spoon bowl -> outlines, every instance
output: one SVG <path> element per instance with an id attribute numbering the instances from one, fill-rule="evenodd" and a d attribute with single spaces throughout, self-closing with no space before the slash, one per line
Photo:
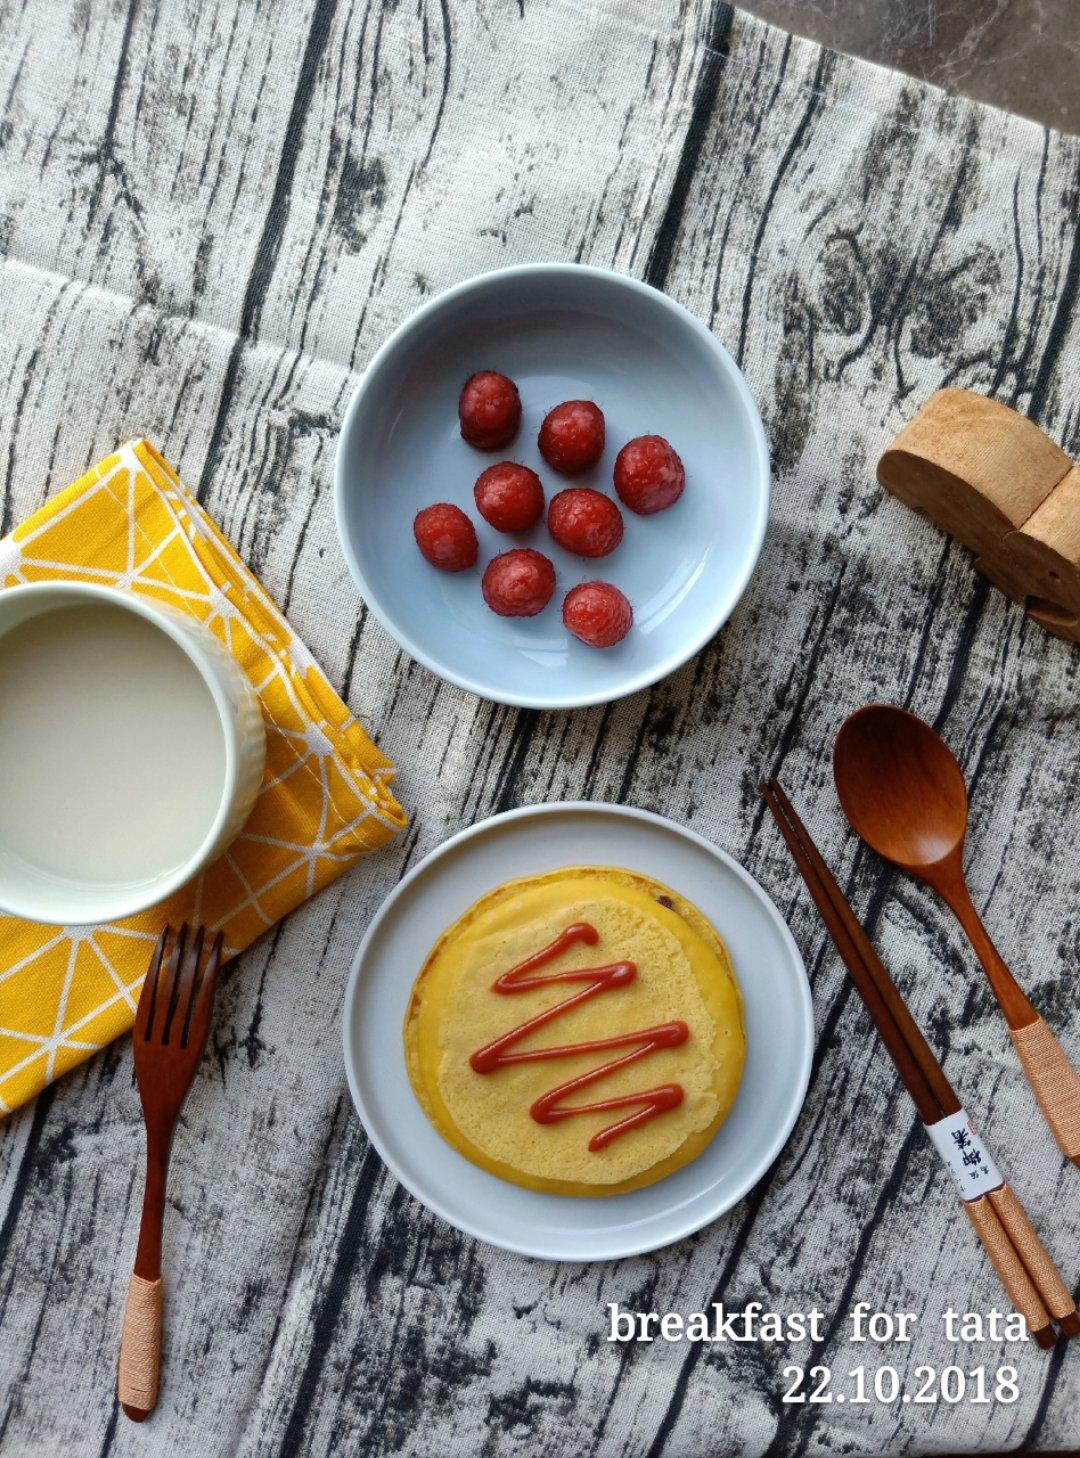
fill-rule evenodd
<path id="1" fill-rule="evenodd" d="M 928 724 L 909 712 L 894 706 L 874 704 L 857 711 L 842 726 L 834 747 L 834 774 L 839 798 L 846 817 L 862 839 L 885 858 L 924 880 L 926 871 L 961 852 L 967 828 L 968 798 L 962 770 L 948 746 Z"/>

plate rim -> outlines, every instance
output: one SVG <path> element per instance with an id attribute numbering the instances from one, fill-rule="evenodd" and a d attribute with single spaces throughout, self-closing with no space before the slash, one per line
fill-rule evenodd
<path id="1" fill-rule="evenodd" d="M 650 687 L 671 675 L 703 649 L 726 623 L 741 600 L 760 558 L 769 519 L 772 488 L 771 457 L 760 412 L 743 372 L 728 350 L 703 322 L 669 294 L 635 277 L 596 265 L 538 261 L 487 270 L 453 284 L 414 310 L 393 330 L 372 356 L 348 401 L 337 440 L 334 462 L 333 501 L 338 540 L 349 572 L 363 600 L 384 629 L 401 648 L 439 678 L 486 701 L 536 710 L 567 710 L 611 703 Z M 494 279 L 546 274 L 585 276 L 618 284 L 660 302 L 709 345 L 739 395 L 747 418 L 757 458 L 759 493 L 750 549 L 717 609 L 704 617 L 702 626 L 660 664 L 644 669 L 616 691 L 605 689 L 548 697 L 491 688 L 437 660 L 400 629 L 378 599 L 355 554 L 346 526 L 345 503 L 347 488 L 344 458 L 360 405 L 374 377 L 392 351 L 425 320 L 450 301 L 487 286 Z"/>
<path id="2" fill-rule="evenodd" d="M 813 1001 L 805 961 L 785 920 L 766 890 L 733 856 L 698 833 L 665 816 L 633 806 L 594 801 L 557 801 L 517 807 L 485 818 L 461 829 L 432 849 L 396 883 L 376 911 L 361 940 L 350 967 L 342 1009 L 342 1045 L 347 1084 L 354 1108 L 367 1136 L 388 1170 L 416 1201 L 454 1229 L 485 1244 L 530 1258 L 571 1263 L 587 1263 L 624 1259 L 664 1249 L 715 1222 L 741 1202 L 762 1179 L 786 1145 L 804 1108 L 816 1046 Z M 528 1243 L 494 1237 L 471 1222 L 449 1215 L 440 1202 L 406 1176 L 373 1128 L 356 1074 L 350 1033 L 362 975 L 361 970 L 370 946 L 401 895 L 438 860 L 466 842 L 510 821 L 569 812 L 638 820 L 683 837 L 725 865 L 744 884 L 776 926 L 800 976 L 796 980 L 803 1032 L 795 1090 L 786 1116 L 755 1161 L 752 1172 L 716 1210 L 684 1219 L 659 1241 L 652 1237 L 620 1247 L 617 1252 L 556 1255 Z"/>

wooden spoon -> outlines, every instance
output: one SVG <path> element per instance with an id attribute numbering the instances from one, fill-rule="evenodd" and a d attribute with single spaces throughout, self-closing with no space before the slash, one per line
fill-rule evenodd
<path id="1" fill-rule="evenodd" d="M 1023 1067 L 1057 1142 L 1067 1157 L 1080 1167 L 1080 1078 L 1049 1028 L 1033 1006 L 992 943 L 971 900 L 962 867 L 968 813 L 967 791 L 960 765 L 939 735 L 920 718 L 892 705 L 870 705 L 854 713 L 841 728 L 834 747 L 834 775 L 842 809 L 853 828 L 877 853 L 935 889 L 955 914 L 973 946 L 1006 1019 Z"/>

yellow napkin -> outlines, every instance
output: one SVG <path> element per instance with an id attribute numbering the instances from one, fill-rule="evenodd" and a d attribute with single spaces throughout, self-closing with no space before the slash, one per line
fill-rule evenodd
<path id="1" fill-rule="evenodd" d="M 259 692 L 267 729 L 267 768 L 260 796 L 244 830 L 225 855 L 170 901 L 126 922 L 87 928 L 53 928 L 0 916 L 0 1113 L 7 1113 L 130 1027 L 152 947 L 164 923 L 201 922 L 224 930 L 228 953 L 235 953 L 406 823 L 388 787 L 394 771 L 341 701 L 274 603 L 154 447 L 143 439 L 125 445 L 48 503 L 0 543 L 0 585 L 66 578 L 108 584 L 161 600 L 198 618 L 229 646 Z"/>

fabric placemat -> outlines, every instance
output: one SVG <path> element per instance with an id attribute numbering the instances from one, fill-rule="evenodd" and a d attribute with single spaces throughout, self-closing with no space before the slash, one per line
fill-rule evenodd
<path id="1" fill-rule="evenodd" d="M 245 827 L 223 856 L 170 899 L 129 920 L 84 928 L 58 928 L 0 916 L 0 1113 L 6 1113 L 131 1027 L 150 952 L 164 924 L 200 923 L 224 932 L 227 956 L 234 954 L 400 828 L 405 819 L 389 788 L 394 770 L 335 692 L 275 604 L 157 450 L 142 439 L 123 445 L 0 541 L 0 587 L 57 579 L 93 582 L 140 594 L 192 615 L 219 638 L 239 661 L 258 692 L 267 731 L 267 765 L 260 794 Z"/>

